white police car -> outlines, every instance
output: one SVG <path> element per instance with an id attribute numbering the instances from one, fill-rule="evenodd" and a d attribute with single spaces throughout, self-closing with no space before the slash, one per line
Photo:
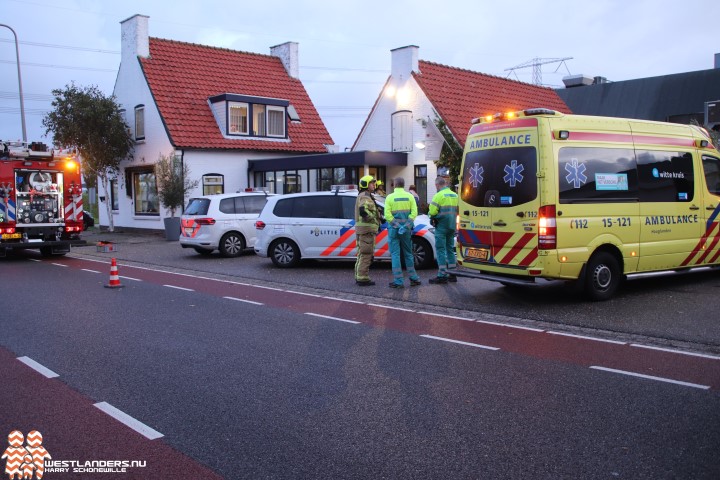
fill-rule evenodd
<path id="1" fill-rule="evenodd" d="M 257 238 L 254 249 L 257 256 L 270 257 L 276 266 L 285 268 L 295 266 L 303 259 L 352 260 L 356 259 L 356 240 L 354 214 L 358 190 L 338 190 L 331 192 L 312 192 L 270 197 L 255 223 L 257 231 Z M 419 215 L 415 218 L 412 240 L 415 267 L 419 269 L 432 267 L 435 259 L 434 242 L 434 230 L 427 215 Z M 375 259 L 390 259 L 387 224 L 383 224 L 376 238 Z M 383 207 L 383 199 L 375 197 L 381 211 Z"/>
<path id="2" fill-rule="evenodd" d="M 254 223 L 270 195 L 262 192 L 239 192 L 241 193 L 219 194 L 191 198 L 181 218 L 181 228 L 180 245 L 184 248 L 193 248 L 198 254 L 209 255 L 216 249 L 224 257 L 235 257 L 240 255 L 244 249 L 253 247 L 255 243 L 256 232 Z"/>

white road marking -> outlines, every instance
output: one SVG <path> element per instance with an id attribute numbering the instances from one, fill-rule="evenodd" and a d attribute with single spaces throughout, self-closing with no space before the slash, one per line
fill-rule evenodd
<path id="1" fill-rule="evenodd" d="M 403 311 L 409 312 L 416 313 L 416 310 L 409 309 L 397 307 L 393 307 L 384 305 L 369 303 L 367 305 L 381 308 L 385 309 Z"/>
<path id="2" fill-rule="evenodd" d="M 139 421 L 106 402 L 101 402 L 94 404 L 94 406 L 125 425 L 151 440 L 163 437 L 164 435 Z"/>
<path id="3" fill-rule="evenodd" d="M 137 278 L 132 277 L 122 276 L 120 274 L 119 278 L 121 278 L 134 281 L 142 282 L 142 280 Z"/>
<path id="4" fill-rule="evenodd" d="M 180 290 L 187 291 L 194 291 L 193 289 L 170 285 L 165 284 L 165 285 L 162 286 L 166 287 Z"/>
<path id="5" fill-rule="evenodd" d="M 60 376 L 58 374 L 37 362 L 26 356 L 18 357 L 18 360 L 35 370 L 43 375 L 48 378 L 55 378 Z"/>
<path id="6" fill-rule="evenodd" d="M 84 269 L 84 268 L 80 270 L 92 273 L 96 273 L 98 274 L 102 272 L 94 270 L 88 269 Z"/>
<path id="7" fill-rule="evenodd" d="M 614 369 L 598 366 L 592 366 L 589 368 L 593 369 L 615 373 L 647 379 L 680 385 L 685 386 L 707 390 L 710 389 L 710 386 L 703 385 L 686 382 L 679 381 L 662 377 L 651 376 L 632 372 Z"/>
<path id="8" fill-rule="evenodd" d="M 453 343 L 485 349 L 496 351 L 501 349 L 500 348 L 467 342 L 441 337 L 434 336 L 424 334 L 426 335 L 420 335 L 421 337 L 443 341 Z"/>
<path id="9" fill-rule="evenodd" d="M 263 303 L 253 301 L 234 297 L 225 296 L 224 299 L 232 300 L 241 302 L 248 303 L 256 305 L 263 305 Z"/>
<path id="10" fill-rule="evenodd" d="M 442 314 L 425 311 L 419 311 L 416 313 L 431 316 L 439 316 L 445 318 L 455 319 L 464 321 L 475 322 L 475 320 L 473 319 L 455 316 L 446 315 Z"/>
<path id="11" fill-rule="evenodd" d="M 68 267 L 67 265 L 53 262 L 50 263 L 53 265 L 67 268 Z"/>
<path id="12" fill-rule="evenodd" d="M 696 353 L 658 347 L 650 346 L 639 344 L 631 344 L 632 347 L 642 348 L 661 351 L 672 353 L 705 358 L 716 360 L 720 360 L 720 357 L 706 354 Z"/>
<path id="13" fill-rule="evenodd" d="M 323 315 L 309 312 L 305 312 L 306 315 L 329 319 L 353 324 L 359 324 L 362 323 L 357 321 L 346 319 L 344 319 L 336 317 Z"/>
<path id="14" fill-rule="evenodd" d="M 517 329 L 536 332 L 544 332 L 544 330 L 530 327 L 517 326 L 513 325 L 504 324 L 499 322 L 495 322 L 482 320 L 475 320 L 476 323 L 479 323 L 499 326 L 507 328 Z"/>
<path id="15" fill-rule="evenodd" d="M 605 339 L 587 336 L 573 334 L 562 332 L 550 331 L 545 332 L 552 335 L 566 336 L 570 337 L 588 340 L 594 341 L 603 342 L 614 344 L 625 345 L 627 342 L 609 340 Z"/>

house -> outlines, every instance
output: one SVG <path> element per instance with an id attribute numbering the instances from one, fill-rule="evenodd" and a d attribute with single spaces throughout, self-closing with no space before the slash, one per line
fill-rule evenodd
<path id="1" fill-rule="evenodd" d="M 419 59 L 419 47 L 411 45 L 391 50 L 391 73 L 373 107 L 353 146 L 353 150 L 382 150 L 392 152 L 406 152 L 408 156 L 408 166 L 389 166 L 380 178 L 385 182 L 396 176 L 404 176 L 407 185 L 415 184 L 422 201 L 426 203 L 435 194 L 434 181 L 438 171 L 434 162 L 438 159 L 444 140 L 435 123 L 438 119 L 443 121 L 454 138 L 463 147 L 472 119 L 484 115 L 536 107 L 543 107 L 566 113 L 571 112 L 554 90 L 517 81 L 439 64 Z"/>
<path id="2" fill-rule="evenodd" d="M 572 110 L 576 114 L 596 115 L 662 121 L 687 124 L 694 120 L 702 125 L 707 123 L 707 104 L 720 101 L 720 54 L 715 54 L 715 67 L 711 69 L 623 81 L 609 82 L 606 78 L 581 75 L 568 76 L 563 79 L 566 88 L 556 90 L 558 94 Z M 716 120 L 712 126 L 720 125 L 720 120 Z"/>
<path id="3" fill-rule="evenodd" d="M 122 162 L 119 175 L 111 183 L 110 198 L 100 198 L 111 203 L 115 225 L 134 228 L 163 229 L 162 218 L 169 215 L 158 205 L 154 166 L 160 155 L 173 156 L 176 161 L 189 167 L 191 177 L 200 181 L 193 195 L 232 192 L 263 184 L 264 178 L 255 179 L 249 168 L 250 161 L 323 153 L 331 150 L 333 142 L 299 78 L 298 43 L 291 42 L 272 47 L 270 56 L 148 37 L 148 16 L 136 15 L 121 22 L 122 43 L 121 62 L 114 90 L 115 97 L 124 110 L 135 143 L 133 158 Z M 101 204 L 100 223 L 109 224 L 105 207 Z"/>

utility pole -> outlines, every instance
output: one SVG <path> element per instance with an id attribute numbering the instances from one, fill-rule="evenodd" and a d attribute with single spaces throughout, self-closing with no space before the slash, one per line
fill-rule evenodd
<path id="1" fill-rule="evenodd" d="M 15 41 L 16 53 L 17 66 L 18 78 L 19 89 L 20 105 L 22 128 L 23 142 L 27 144 L 27 138 L 25 118 L 24 102 L 22 86 L 21 72 L 19 52 L 19 44 L 17 35 L 15 31 L 9 26 L 4 24 L 0 24 L 0 27 L 6 27 L 13 33 Z"/>
<path id="2" fill-rule="evenodd" d="M 545 64 L 555 63 L 559 62 L 561 64 L 556 68 L 555 73 L 563 65 L 568 66 L 564 64 L 566 60 L 570 60 L 574 57 L 554 58 L 537 58 L 537 57 L 511 68 L 506 68 L 505 71 L 513 72 L 516 70 L 532 67 L 533 68 L 532 79 L 532 84 L 537 85 L 542 85 L 542 73 L 541 66 Z"/>

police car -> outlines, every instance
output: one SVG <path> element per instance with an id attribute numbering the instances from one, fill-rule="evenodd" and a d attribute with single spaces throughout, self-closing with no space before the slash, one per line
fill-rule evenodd
<path id="1" fill-rule="evenodd" d="M 258 256 L 269 257 L 277 267 L 285 268 L 294 267 L 303 259 L 352 260 L 356 259 L 356 240 L 354 214 L 358 190 L 337 188 L 330 192 L 313 192 L 283 195 L 269 198 L 256 222 L 257 237 L 254 249 Z M 433 267 L 435 257 L 434 244 L 434 230 L 427 215 L 419 215 L 415 218 L 412 240 L 415 267 L 420 269 Z M 390 260 L 389 242 L 387 224 L 384 222 L 376 238 L 375 259 Z M 375 198 L 382 215 L 383 209 L 383 198 Z"/>

